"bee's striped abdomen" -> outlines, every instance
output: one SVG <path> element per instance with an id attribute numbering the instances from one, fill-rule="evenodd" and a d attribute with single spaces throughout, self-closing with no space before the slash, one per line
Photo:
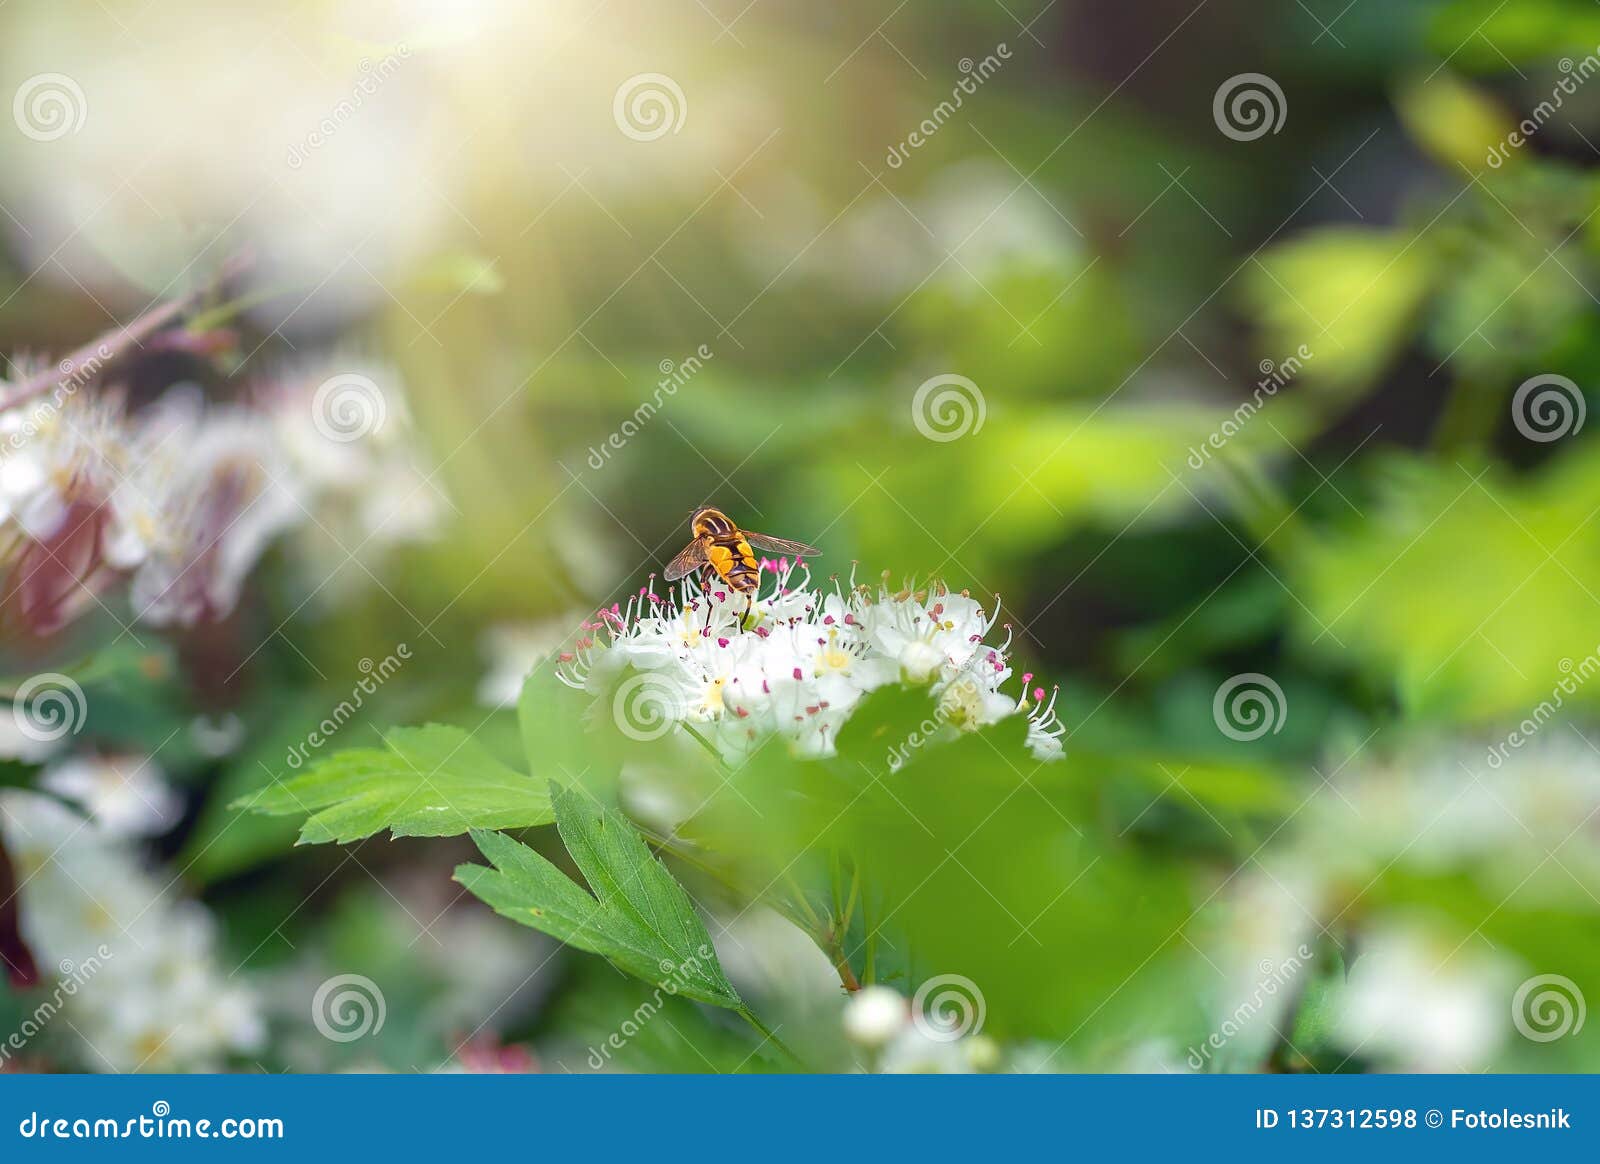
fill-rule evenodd
<path id="1" fill-rule="evenodd" d="M 735 527 L 724 533 L 712 534 L 707 550 L 708 561 L 713 570 L 735 591 L 746 592 L 756 590 L 759 580 L 759 565 L 748 542 Z"/>

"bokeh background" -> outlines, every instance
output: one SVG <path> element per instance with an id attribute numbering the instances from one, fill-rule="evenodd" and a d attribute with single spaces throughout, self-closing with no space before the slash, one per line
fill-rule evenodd
<path id="1" fill-rule="evenodd" d="M 593 610 L 629 596 L 686 540 L 689 510 L 709 500 L 751 527 L 820 546 L 819 568 L 945 580 L 1003 608 L 1020 661 L 1061 692 L 1066 778 L 1091 791 L 1095 819 L 1138 880 L 1094 907 L 1110 917 L 1181 879 L 1193 917 L 1120 987 L 1097 966 L 1099 927 L 1029 954 L 1045 1000 L 1030 1013 L 1026 975 L 990 1000 L 1010 1065 L 1110 1069 L 1596 1069 L 1600 1046 L 1581 1009 L 1600 992 L 1600 682 L 1600 470 L 1584 405 L 1600 374 L 1600 11 L 1586 0 L 796 3 L 785 0 L 166 3 L 11 0 L 0 22 L 0 319 L 12 385 L 105 334 L 126 352 L 81 395 L 119 401 L 130 418 L 184 409 L 270 437 L 271 482 L 291 495 L 263 521 L 171 507 L 149 520 L 210 529 L 234 552 L 194 604 L 153 613 L 114 562 L 84 563 L 27 521 L 22 468 L 6 489 L 5 687 L 66 675 L 85 693 L 82 721 L 58 740 L 10 739 L 0 829 L 19 890 L 6 893 L 40 973 L 0 991 L 0 1029 L 14 1030 L 104 941 L 117 952 L 5 1066 L 31 1070 L 573 1068 L 638 1004 L 636 983 L 496 919 L 448 881 L 463 839 L 291 848 L 297 823 L 229 807 L 305 762 L 397 723 L 452 722 L 514 756 L 519 678 Z M 748 1035 L 683 1002 L 607 1069 L 751 1070 Z M 830 1028 L 842 1002 L 777 920 L 757 914 L 729 970 Z M 382 983 L 382 1030 L 342 1043 L 312 1023 L 310 998 L 341 973 Z M 308 431 L 316 388 L 343 376 L 384 413 L 357 442 Z M 1237 675 L 1268 678 L 1260 720 L 1226 726 L 1218 693 Z M 1532 1036 L 1516 1007 L 1549 975 L 1567 1008 Z M 190 326 L 128 344 L 124 328 L 173 301 Z M 176 476 L 211 446 L 180 429 Z M 1262 997 L 1302 942 L 1314 952 Z M 1078 974 L 1094 992 L 1052 1008 Z"/>

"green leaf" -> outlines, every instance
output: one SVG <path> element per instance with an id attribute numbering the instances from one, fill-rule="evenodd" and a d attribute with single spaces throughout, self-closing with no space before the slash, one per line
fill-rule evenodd
<path id="1" fill-rule="evenodd" d="M 237 806 L 276 815 L 308 814 L 298 842 L 355 841 L 388 828 L 394 836 L 453 836 L 477 828 L 514 828 L 548 823 L 552 816 L 546 785 L 500 762 L 463 730 L 439 725 L 392 729 L 385 738 L 386 748 L 350 749 L 334 754 L 300 775 L 236 802 Z"/>
<path id="2" fill-rule="evenodd" d="M 699 1001 L 740 1010 L 742 1001 L 724 975 L 707 932 L 686 892 L 651 853 L 622 814 L 595 804 L 581 791 L 552 786 L 551 797 L 561 838 L 595 894 L 591 896 L 535 851 L 497 832 L 474 829 L 473 838 L 494 867 L 459 865 L 454 878 L 503 916 L 551 935 L 567 944 L 605 957 L 628 973 Z"/>
<path id="3" fill-rule="evenodd" d="M 526 678 L 517 703 L 517 719 L 527 761 L 533 770 L 563 786 L 570 786 L 583 781 L 591 787 L 605 787 L 615 766 L 602 743 L 592 731 L 581 729 L 594 698 L 571 688 L 556 678 L 554 661 L 546 661 L 534 669 Z"/>
<path id="4" fill-rule="evenodd" d="M 1558 706 L 1572 670 L 1600 639 L 1600 611 L 1595 602 L 1592 580 L 1600 576 L 1600 544 L 1593 535 L 1593 516 L 1600 503 L 1600 463 L 1583 450 L 1551 459 L 1539 473 L 1514 477 L 1502 469 L 1437 464 L 1410 458 L 1386 460 L 1375 474 L 1377 501 L 1366 504 L 1366 519 L 1342 521 L 1307 544 L 1291 568 L 1302 640 L 1345 666 L 1355 660 L 1379 689 L 1392 688 L 1411 714 L 1485 723 L 1507 717 L 1518 719 L 1553 696 Z M 1600 686 L 1566 687 L 1574 705 L 1597 706 Z"/>
<path id="5" fill-rule="evenodd" d="M 632 978 L 607 971 L 573 978 L 554 996 L 540 1018 L 540 1027 L 554 1036 L 549 1053 L 540 1050 L 548 1070 L 585 1071 L 612 1070 L 661 1074 L 724 1074 L 767 1073 L 787 1066 L 760 1054 L 752 1054 L 748 1037 L 721 1017 L 683 998 L 668 996 Z M 619 1030 L 619 1015 L 631 1018 L 636 1030 L 632 1036 L 613 1042 L 610 1037 Z"/>
<path id="6" fill-rule="evenodd" d="M 1360 390 L 1380 373 L 1410 337 L 1413 317 L 1422 304 L 1435 274 L 1431 252 L 1407 232 L 1326 226 L 1272 247 L 1245 274 L 1242 285 L 1245 299 L 1261 323 L 1266 342 L 1264 353 L 1276 363 L 1295 355 L 1304 366 L 1295 379 L 1345 390 Z"/>

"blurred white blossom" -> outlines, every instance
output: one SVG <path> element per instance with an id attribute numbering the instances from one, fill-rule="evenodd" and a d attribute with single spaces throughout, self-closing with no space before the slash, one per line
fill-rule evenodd
<path id="1" fill-rule="evenodd" d="M 553 654 L 563 643 L 575 618 L 558 618 L 535 623 L 499 623 L 485 631 L 480 640 L 480 648 L 489 665 L 477 688 L 477 701 L 485 706 L 507 708 L 516 706 L 525 680 L 534 668 Z"/>
<path id="2" fill-rule="evenodd" d="M 1576 733 L 1550 731 L 1496 765 L 1485 762 L 1483 749 L 1466 744 L 1439 744 L 1411 749 L 1394 756 L 1353 764 L 1337 785 L 1318 794 L 1307 806 L 1298 829 L 1297 854 L 1324 873 L 1372 874 L 1392 860 L 1433 871 L 1472 866 L 1508 893 L 1516 889 L 1565 895 L 1582 892 L 1576 878 L 1592 890 L 1600 886 L 1600 820 L 1594 808 L 1600 801 L 1600 754 Z M 1561 864 L 1544 860 L 1559 848 Z"/>
<path id="3" fill-rule="evenodd" d="M 1436 937 L 1421 925 L 1395 921 L 1364 935 L 1361 952 L 1350 972 L 1339 1014 L 1338 1037 L 1350 1051 L 1411 1072 L 1464 1072 L 1483 1068 L 1509 1026 L 1508 1000 L 1518 977 L 1510 963 L 1478 946 Z"/>
<path id="4" fill-rule="evenodd" d="M 183 898 L 147 872 L 124 843 L 51 798 L 20 790 L 0 791 L 0 830 L 18 878 L 23 934 L 42 964 L 81 962 L 103 946 L 111 952 L 101 968 L 67 1005 L 61 1036 L 81 1036 L 80 1066 L 91 1070 L 202 1071 L 222 1068 L 231 1056 L 258 1049 L 265 1034 L 254 993 L 246 983 L 229 978 L 219 965 L 214 921 L 203 905 Z"/>
<path id="5" fill-rule="evenodd" d="M 255 388 L 241 404 L 207 404 L 198 387 L 180 383 L 147 407 L 130 411 L 119 391 L 98 385 L 20 403 L 0 413 L 0 565 L 13 566 L 19 609 L 38 632 L 52 631 L 87 607 L 114 577 L 126 578 L 133 619 L 155 625 L 188 625 L 224 617 L 234 609 L 248 574 L 272 545 L 296 532 L 299 556 L 320 588 L 345 562 L 432 534 L 441 498 L 416 463 L 400 394 L 391 386 L 385 424 L 347 436 L 318 428 L 316 389 L 337 370 L 309 365 L 281 372 Z M 383 370 L 373 375 L 394 387 L 398 377 Z"/>
<path id="6" fill-rule="evenodd" d="M 68 757 L 46 769 L 40 781 L 42 788 L 79 805 L 99 828 L 116 836 L 145 836 L 163 833 L 177 821 L 182 804 L 151 757 L 128 754 L 103 756 L 87 753 Z"/>

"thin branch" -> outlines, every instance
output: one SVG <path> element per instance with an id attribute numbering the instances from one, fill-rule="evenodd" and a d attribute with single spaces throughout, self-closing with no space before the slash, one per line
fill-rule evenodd
<path id="1" fill-rule="evenodd" d="M 251 257 L 243 253 L 227 260 L 214 279 L 188 293 L 145 313 L 127 325 L 105 333 L 65 357 L 60 364 L 23 379 L 0 394 L 0 410 L 8 409 L 56 386 L 74 370 L 87 366 L 95 367 L 97 372 L 125 357 L 133 349 L 142 348 L 147 340 L 176 321 L 207 293 L 239 274 L 251 265 Z M 70 370 L 65 373 L 61 371 L 62 365 Z"/>

